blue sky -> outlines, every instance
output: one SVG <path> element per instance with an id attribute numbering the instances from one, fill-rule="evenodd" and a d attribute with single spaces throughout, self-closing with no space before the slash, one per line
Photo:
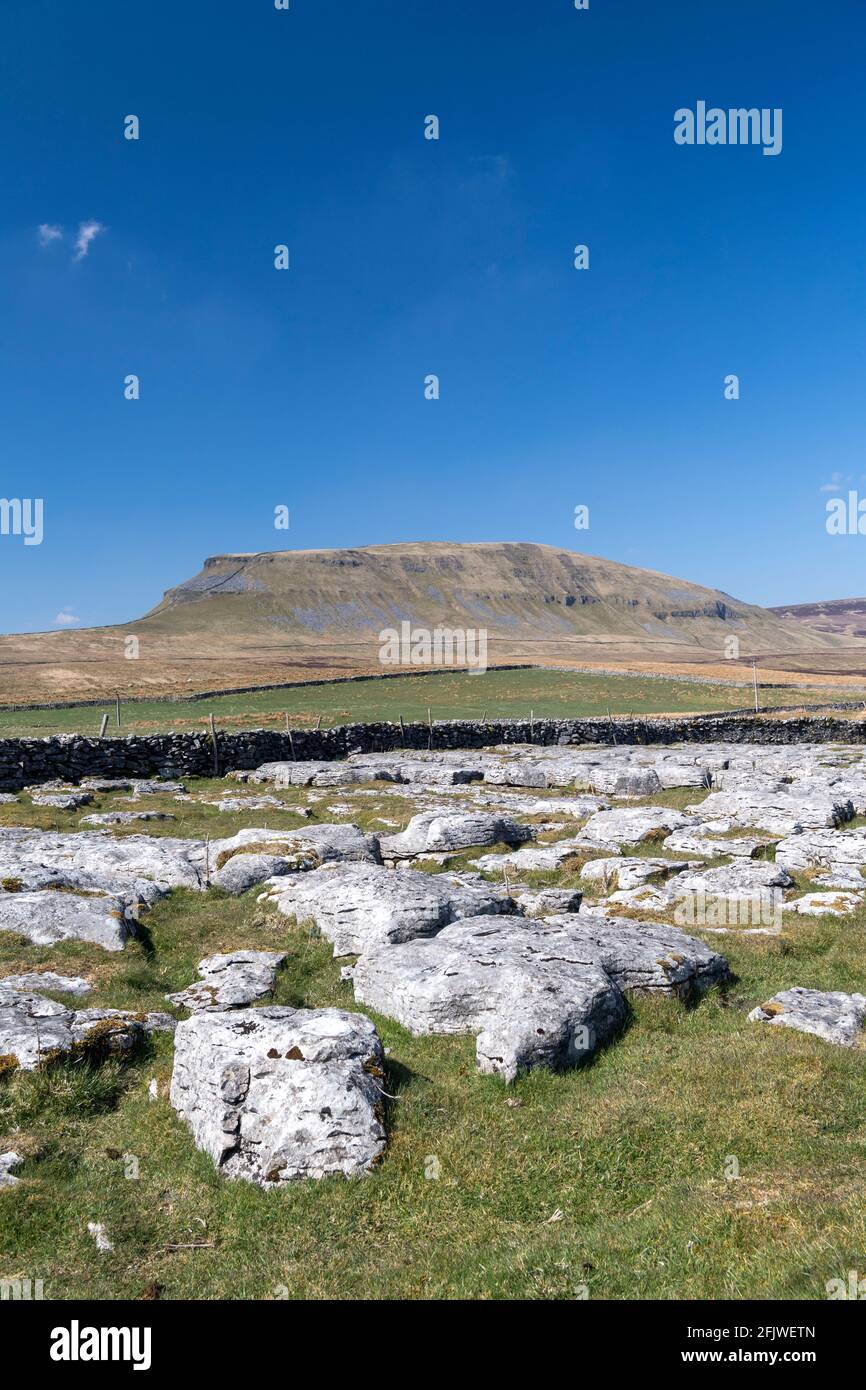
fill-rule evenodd
<path id="1" fill-rule="evenodd" d="M 576 12 L 571 0 L 293 0 L 287 14 L 267 0 L 148 0 L 148 4 L 6 0 L 0 22 L 0 136 L 4 153 L 0 285 L 1 497 L 44 498 L 44 543 L 0 535 L 0 631 L 51 628 L 63 612 L 90 626 L 137 617 L 214 552 L 359 545 L 412 539 L 540 541 L 658 569 L 767 605 L 866 593 L 866 538 L 827 535 L 823 486 L 866 490 L 864 105 L 861 62 L 866 26 L 861 0 L 730 0 L 726 5 L 599 0 Z M 673 112 L 702 98 L 711 105 L 783 108 L 783 153 L 771 159 L 754 147 L 677 146 Z M 573 270 L 574 244 L 590 245 L 590 271 Z M 126 374 L 140 375 L 141 400 L 124 400 Z M 273 269 L 275 244 L 290 246 L 290 270 Z M 139 115 L 140 140 L 123 139 L 125 115 Z M 590 506 L 590 530 L 574 530 L 575 505 Z M 427 374 L 441 377 L 440 400 L 423 399 Z M 274 507 L 290 507 L 290 531 L 274 530 Z M 424 140 L 425 115 L 439 115 L 440 140 Z M 727 374 L 740 376 L 740 400 L 723 399 Z M 81 225 L 101 227 L 77 253 Z M 63 230 L 41 245 L 40 225 Z"/>

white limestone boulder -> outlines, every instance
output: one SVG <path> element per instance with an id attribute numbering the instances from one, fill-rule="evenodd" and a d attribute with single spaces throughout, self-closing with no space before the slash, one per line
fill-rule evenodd
<path id="1" fill-rule="evenodd" d="M 384 1150 L 386 1139 L 383 1121 L 382 1048 L 373 1024 L 365 1017 L 335 1009 L 311 1010 L 266 1006 L 253 1009 L 197 1013 L 177 1026 L 170 1097 L 172 1104 L 190 1129 L 195 1143 L 228 1178 L 248 1180 L 267 1188 L 299 1178 L 352 1177 L 368 1174 Z"/>
<path id="2" fill-rule="evenodd" d="M 598 812 L 587 821 L 581 832 L 581 839 L 589 843 L 595 842 L 604 845 L 636 845 L 651 836 L 661 837 L 689 823 L 689 818 L 682 813 L 667 807 L 625 807 Z"/>
<path id="3" fill-rule="evenodd" d="M 413 817 L 404 831 L 397 835 L 380 837 L 381 855 L 387 859 L 406 858 L 433 852 L 450 853 L 477 846 L 484 846 L 500 843 L 516 845 L 531 839 L 533 834 L 532 828 L 500 815 L 481 812 L 455 812 L 435 810 L 423 812 Z"/>
<path id="4" fill-rule="evenodd" d="M 797 987 L 776 994 L 771 1000 L 754 1009 L 748 1016 L 750 1021 L 791 1028 L 815 1035 L 829 1042 L 846 1047 L 862 1046 L 864 1039 L 863 1030 L 866 1023 L 866 996 L 840 992 L 820 991 Z"/>
<path id="5" fill-rule="evenodd" d="M 603 970 L 575 956 L 566 934 L 552 931 L 543 923 L 512 917 L 485 916 L 456 922 L 430 938 L 422 938 L 363 954 L 351 973 L 357 1000 L 397 1020 L 413 1034 L 475 1034 L 478 1069 L 512 1081 L 520 1072 L 537 1066 L 559 1069 L 580 1063 L 614 1037 L 626 1018 L 626 1007 L 620 990 Z"/>
<path id="6" fill-rule="evenodd" d="M 359 954 L 379 945 L 390 945 L 433 933 L 461 917 L 512 912 L 514 905 L 506 892 L 486 883 L 479 876 L 423 873 L 408 868 L 398 871 L 379 866 L 360 864 L 331 864 L 308 874 L 277 879 L 267 884 L 259 900 L 273 905 L 280 913 L 301 923 L 311 921 L 333 945 L 335 956 Z"/>
<path id="7" fill-rule="evenodd" d="M 136 933 L 137 923 L 135 906 L 128 897 L 97 895 L 84 896 L 51 890 L 0 892 L 0 931 L 17 933 L 35 944 L 49 946 L 61 941 L 74 940 L 92 943 L 110 951 L 121 951 L 128 938 Z"/>
<path id="8" fill-rule="evenodd" d="M 165 996 L 175 1005 L 196 1011 L 245 1007 L 273 994 L 278 971 L 286 964 L 286 954 L 281 952 L 246 950 L 239 950 L 229 953 L 221 953 L 201 960 L 197 967 L 200 979 L 184 990 Z"/>

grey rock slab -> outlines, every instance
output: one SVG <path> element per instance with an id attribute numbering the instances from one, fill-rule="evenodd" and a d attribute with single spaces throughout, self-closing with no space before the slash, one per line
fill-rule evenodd
<path id="1" fill-rule="evenodd" d="M 0 978 L 0 989 L 5 988 L 25 992 L 37 993 L 44 992 L 69 994 L 79 996 L 89 993 L 92 989 L 92 984 L 86 978 L 61 975 L 51 971 L 38 972 L 34 971 L 21 974 L 10 975 Z"/>
<path id="2" fill-rule="evenodd" d="M 80 787 L 98 793 L 126 792 L 131 790 L 132 784 L 128 779 L 110 778 L 89 777 L 81 780 Z"/>
<path id="3" fill-rule="evenodd" d="M 663 832 L 667 834 L 689 823 L 689 818 L 680 812 L 664 807 L 634 807 L 612 809 L 596 813 L 587 822 L 581 832 L 581 838 L 588 842 L 599 842 L 603 844 L 638 844 L 651 835 L 657 835 Z"/>
<path id="4" fill-rule="evenodd" d="M 13 1057 L 22 1070 L 32 1070 L 47 1061 L 61 1059 L 75 1049 L 98 1059 L 106 1055 L 127 1055 L 137 1047 L 150 1031 L 174 1029 L 175 1020 L 166 1014 L 139 1014 L 121 1010 L 97 1009 L 74 1011 L 35 992 L 20 991 L 0 983 L 0 1056 Z"/>
<path id="5" fill-rule="evenodd" d="M 245 829 L 230 837 L 212 842 L 210 846 L 210 862 L 213 870 L 218 871 L 236 854 L 270 853 L 287 860 L 292 871 L 307 871 L 327 862 L 381 862 L 378 837 L 360 830 L 356 825 L 343 823 L 295 827 L 289 830 Z"/>
<path id="6" fill-rule="evenodd" d="M 782 791 L 777 792 L 754 788 L 741 788 L 711 793 L 703 802 L 686 809 L 701 813 L 702 818 L 719 816 L 728 818 L 736 825 L 758 828 L 779 836 L 786 836 L 805 829 L 839 826 L 854 816 L 854 807 L 850 800 L 841 800 L 825 791 L 809 793 L 793 785 L 786 785 Z"/>
<path id="7" fill-rule="evenodd" d="M 814 868 L 825 868 L 832 873 L 855 870 L 866 867 L 866 827 L 849 830 L 814 830 L 791 835 L 781 840 L 776 849 L 776 862 L 783 865 L 795 873 Z"/>
<path id="8" fill-rule="evenodd" d="M 648 797 L 662 790 L 662 783 L 656 771 L 652 768 L 644 769 L 635 768 L 621 773 L 615 780 L 612 790 L 614 795 L 628 797 Z"/>
<path id="9" fill-rule="evenodd" d="M 246 774 L 244 780 L 253 783 L 271 783 L 277 787 L 304 786 L 312 785 L 314 777 L 319 773 L 325 773 L 332 765 L 325 761 L 307 761 L 266 762 L 253 772 Z M 239 777 L 241 774 L 232 774 Z"/>
<path id="10" fill-rule="evenodd" d="M 544 846 L 528 846 L 512 852 L 480 856 L 474 863 L 475 867 L 488 873 L 496 873 L 513 870 L 518 875 L 524 872 L 557 870 L 569 859 L 578 855 L 585 856 L 620 853 L 618 846 L 602 846 L 577 836 L 558 841 Z"/>
<path id="11" fill-rule="evenodd" d="M 269 902 L 283 914 L 300 922 L 311 921 L 333 945 L 336 956 L 362 953 L 374 946 L 389 945 L 434 933 L 460 917 L 507 913 L 515 909 L 508 895 L 473 875 L 427 874 L 410 869 L 392 870 L 378 866 L 359 864 L 329 865 L 307 875 L 275 879 L 258 900 Z"/>
<path id="12" fill-rule="evenodd" d="M 544 917 L 553 914 L 576 913 L 580 910 L 583 897 L 582 893 L 577 890 L 554 888 L 531 888 L 520 885 L 510 885 L 510 894 L 522 914 L 531 918 Z"/>
<path id="13" fill-rule="evenodd" d="M 158 811 L 138 812 L 110 812 L 89 814 L 81 818 L 79 824 L 83 826 L 119 825 L 128 824 L 140 821 L 155 821 L 174 820 L 174 816 L 168 813 Z"/>
<path id="14" fill-rule="evenodd" d="M 93 795 L 87 792 L 70 792 L 68 793 L 34 793 L 31 798 L 33 805 L 65 810 L 74 810 L 93 801 Z"/>
<path id="15" fill-rule="evenodd" d="M 140 880 L 150 880 L 166 889 L 173 887 L 204 888 L 205 844 L 201 841 L 142 835 L 115 836 L 109 830 L 58 832 L 16 827 L 0 827 L 0 880 L 8 876 L 25 875 L 30 869 L 57 873 L 68 885 L 112 891 Z"/>
<path id="16" fill-rule="evenodd" d="M 404 831 L 399 834 L 380 838 L 381 854 L 386 858 L 393 859 L 433 852 L 450 852 L 472 847 L 491 845 L 501 842 L 511 845 L 519 844 L 533 838 L 532 828 L 499 815 L 482 812 L 460 812 L 435 810 L 422 812 L 412 818 Z"/>
<path id="17" fill-rule="evenodd" d="M 782 866 L 762 861 L 740 860 L 717 868 L 691 869 L 676 874 L 662 883 L 647 883 L 613 893 L 609 899 L 610 903 L 651 912 L 674 912 L 676 921 L 682 925 L 697 925 L 705 920 L 711 925 L 718 925 L 719 914 L 724 906 L 724 919 L 743 925 L 753 917 L 768 926 L 783 906 L 784 891 L 794 883 Z M 735 907 L 742 904 L 742 912 Z"/>
<path id="18" fill-rule="evenodd" d="M 841 890 L 842 891 L 810 892 L 785 904 L 786 908 L 801 915 L 816 916 L 828 915 L 839 916 L 848 915 L 862 905 L 865 894 Z"/>
<path id="19" fill-rule="evenodd" d="M 226 798 L 215 803 L 219 812 L 245 812 L 253 810 L 279 809 L 303 814 L 303 810 L 289 805 L 276 797 L 265 795 L 261 796 L 253 796 Z"/>
<path id="20" fill-rule="evenodd" d="M 286 953 L 266 951 L 240 950 L 234 952 L 214 955 L 200 961 L 197 968 L 201 979 L 182 991 L 165 996 L 174 1004 L 195 1011 L 244 1007 L 273 994 L 278 971 L 285 965 Z"/>
<path id="21" fill-rule="evenodd" d="M 772 999 L 756 1008 L 748 1015 L 749 1021 L 787 1027 L 815 1035 L 834 1044 L 850 1047 L 862 1046 L 864 1024 L 866 1020 L 866 995 L 828 992 L 796 987 L 776 994 Z"/>
<path id="22" fill-rule="evenodd" d="M 131 784 L 134 797 L 162 794 L 177 794 L 186 792 L 186 787 L 182 782 L 165 779 L 131 779 Z"/>
<path id="23" fill-rule="evenodd" d="M 606 889 L 631 889 L 694 867 L 694 861 L 669 860 L 663 858 L 622 856 L 601 858 L 590 861 L 581 869 L 581 877 L 590 882 L 598 882 Z"/>
<path id="24" fill-rule="evenodd" d="M 19 1068 L 32 1071 L 49 1054 L 68 1051 L 72 1043 L 72 1030 L 73 1012 L 64 1005 L 44 998 L 41 994 L 18 991 L 9 987 L 0 986 L 0 1057 L 15 1059 Z"/>
<path id="25" fill-rule="evenodd" d="M 734 836 L 723 839 L 708 833 L 706 826 L 698 826 L 694 830 L 682 829 L 674 832 L 663 841 L 664 848 L 675 853 L 708 858 L 725 856 L 735 858 L 755 858 L 763 848 L 774 843 L 771 836 L 752 837 Z"/>
<path id="26" fill-rule="evenodd" d="M 0 1154 L 0 1188 L 15 1186 L 20 1180 L 14 1176 L 14 1170 L 22 1164 L 24 1158 L 16 1152 L 11 1150 Z"/>
<path id="27" fill-rule="evenodd" d="M 279 855 L 263 854 L 239 853 L 232 856 L 224 865 L 211 876 L 211 884 L 237 897 L 272 877 L 295 872 L 298 867 L 297 858 L 288 859 Z M 315 867 L 316 861 L 309 859 L 309 867 Z"/>
<path id="28" fill-rule="evenodd" d="M 702 892 L 706 894 L 730 899 L 745 898 L 771 890 L 782 891 L 793 886 L 793 879 L 782 864 L 769 862 L 745 860 L 714 868 L 684 871 L 668 881 L 667 887 L 674 896 L 681 896 L 690 892 Z"/>
<path id="29" fill-rule="evenodd" d="M 475 1034 L 478 1069 L 512 1081 L 522 1071 L 537 1067 L 559 1069 L 584 1061 L 600 1046 L 613 1039 L 627 1017 L 622 993 L 607 974 L 575 950 L 570 933 L 540 922 L 512 917 L 487 916 L 459 921 L 435 935 L 363 954 L 352 970 L 356 999 L 396 1020 L 414 1034 Z"/>
<path id="30" fill-rule="evenodd" d="M 709 988 L 729 982 L 732 977 L 728 961 L 701 941 L 672 926 L 641 923 L 607 916 L 597 918 L 592 911 L 585 911 L 576 918 L 549 918 L 547 924 L 567 931 L 573 949 L 606 971 L 622 990 L 640 993 L 664 993 L 686 1000 L 700 996 Z"/>
<path id="31" fill-rule="evenodd" d="M 255 1009 L 197 1013 L 177 1026 L 170 1098 L 173 1106 L 191 1130 L 196 1147 L 205 1152 L 228 1178 L 246 1180 L 266 1187 L 301 1178 L 352 1177 L 368 1174 L 384 1150 L 386 1137 L 382 1121 L 382 1048 L 373 1024 L 363 1016 L 335 1009 L 307 1010 L 268 1006 Z"/>
<path id="32" fill-rule="evenodd" d="M 18 933 L 37 945 L 52 945 L 65 940 L 78 940 L 91 943 L 110 951 L 121 951 L 129 936 L 135 934 L 136 922 L 129 900 L 105 895 L 82 896 L 48 889 L 29 892 L 0 892 L 0 930 Z"/>
<path id="33" fill-rule="evenodd" d="M 866 881 L 859 869 L 842 866 L 834 866 L 832 870 L 826 873 L 815 875 L 812 880 L 813 886 L 817 889 L 840 889 L 858 892 L 866 890 Z"/>

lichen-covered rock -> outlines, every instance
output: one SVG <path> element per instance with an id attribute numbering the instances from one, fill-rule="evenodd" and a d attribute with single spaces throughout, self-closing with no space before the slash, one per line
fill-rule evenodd
<path id="1" fill-rule="evenodd" d="M 176 795 L 185 793 L 187 787 L 181 782 L 168 779 L 132 779 L 132 787 L 133 799 L 142 796 L 164 794 Z"/>
<path id="2" fill-rule="evenodd" d="M 794 880 L 783 865 L 771 862 L 742 860 L 720 867 L 683 871 L 669 880 L 666 887 L 674 897 L 681 897 L 690 892 L 698 892 L 730 899 L 751 897 L 769 890 L 779 890 L 779 894 L 793 885 Z"/>
<path id="3" fill-rule="evenodd" d="M 866 828 L 859 827 L 851 830 L 837 830 L 829 829 L 808 831 L 791 835 L 781 840 L 776 849 L 776 861 L 794 873 L 815 868 L 824 868 L 834 874 L 856 871 L 866 867 Z"/>
<path id="4" fill-rule="evenodd" d="M 575 949 L 569 932 L 552 930 L 549 924 L 514 917 L 488 916 L 455 922 L 434 936 L 376 950 L 361 956 L 351 973 L 357 1000 L 401 1022 L 412 1034 L 475 1034 L 478 1069 L 512 1080 L 522 1071 L 537 1067 L 560 1069 L 587 1059 L 597 1048 L 611 1040 L 625 1020 L 626 1008 L 621 992 L 609 976 Z"/>
<path id="5" fill-rule="evenodd" d="M 257 796 L 249 796 L 225 798 L 216 802 L 217 809 L 221 812 L 246 812 L 256 810 L 278 809 L 303 814 L 303 808 L 298 808 L 281 801 L 276 797 L 267 795 Z"/>
<path id="6" fill-rule="evenodd" d="M 197 1013 L 177 1026 L 170 1102 L 189 1126 L 196 1146 L 208 1154 L 227 1177 L 245 1179 L 267 1187 L 298 1178 L 321 1178 L 334 1174 L 350 1177 L 367 1174 L 383 1152 L 386 1140 L 383 1122 L 382 1049 L 374 1025 L 365 1017 L 335 1009 L 307 1010 L 267 1006 L 248 1010 Z"/>
<path id="7" fill-rule="evenodd" d="M 473 875 L 427 874 L 408 869 L 397 871 L 378 866 L 359 864 L 328 865 L 310 874 L 275 879 L 259 899 L 273 904 L 281 913 L 300 922 L 311 921 L 334 946 L 334 955 L 360 954 L 374 946 L 393 944 L 433 933 L 461 917 L 511 912 L 515 908 L 507 893 Z"/>
<path id="8" fill-rule="evenodd" d="M 862 1044 L 864 1024 L 866 1024 L 866 995 L 828 992 L 796 987 L 777 994 L 770 1000 L 754 1009 L 749 1015 L 749 1021 L 782 1026 L 813 1034 L 837 1045 L 854 1047 Z"/>
<path id="9" fill-rule="evenodd" d="M 165 996 L 174 1004 L 194 1011 L 245 1007 L 273 993 L 278 971 L 285 965 L 286 953 L 268 951 L 240 950 L 234 952 L 214 955 L 200 961 L 197 968 L 201 979 L 182 991 Z"/>
<path id="10" fill-rule="evenodd" d="M 613 789 L 613 794 L 618 796 L 635 797 L 648 797 L 662 790 L 662 783 L 656 771 L 652 768 L 640 769 L 635 768 L 622 773 L 616 778 Z"/>
<path id="11" fill-rule="evenodd" d="M 108 1051 L 128 1052 L 139 1043 L 140 1034 L 149 1035 L 155 1032 L 173 1033 L 178 1023 L 172 1015 L 162 1012 L 142 1012 L 98 1007 L 74 1012 L 72 1023 L 73 1041 L 77 1043 L 97 1042 L 103 1037 L 108 1040 Z"/>
<path id="12" fill-rule="evenodd" d="M 61 1060 L 71 1054 L 99 1059 L 108 1055 L 129 1055 L 150 1031 L 174 1029 L 175 1020 L 166 1014 L 148 1014 L 110 1009 L 72 1010 L 35 992 L 20 991 L 0 982 L 0 1056 L 24 1070 L 32 1070 L 46 1063 Z"/>
<path id="13" fill-rule="evenodd" d="M 44 1058 L 58 1051 L 67 1052 L 72 1044 L 71 1027 L 73 1012 L 61 1003 L 47 999 L 40 994 L 18 991 L 12 988 L 0 986 L 0 1057 L 23 1070 L 34 1070 Z"/>

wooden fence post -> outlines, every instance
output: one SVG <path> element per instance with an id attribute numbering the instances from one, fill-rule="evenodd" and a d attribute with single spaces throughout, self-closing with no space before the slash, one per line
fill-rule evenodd
<path id="1" fill-rule="evenodd" d="M 213 772 L 214 776 L 219 776 L 219 757 L 217 739 L 217 735 L 214 717 L 212 713 L 209 715 L 210 731 L 213 748 Z"/>

